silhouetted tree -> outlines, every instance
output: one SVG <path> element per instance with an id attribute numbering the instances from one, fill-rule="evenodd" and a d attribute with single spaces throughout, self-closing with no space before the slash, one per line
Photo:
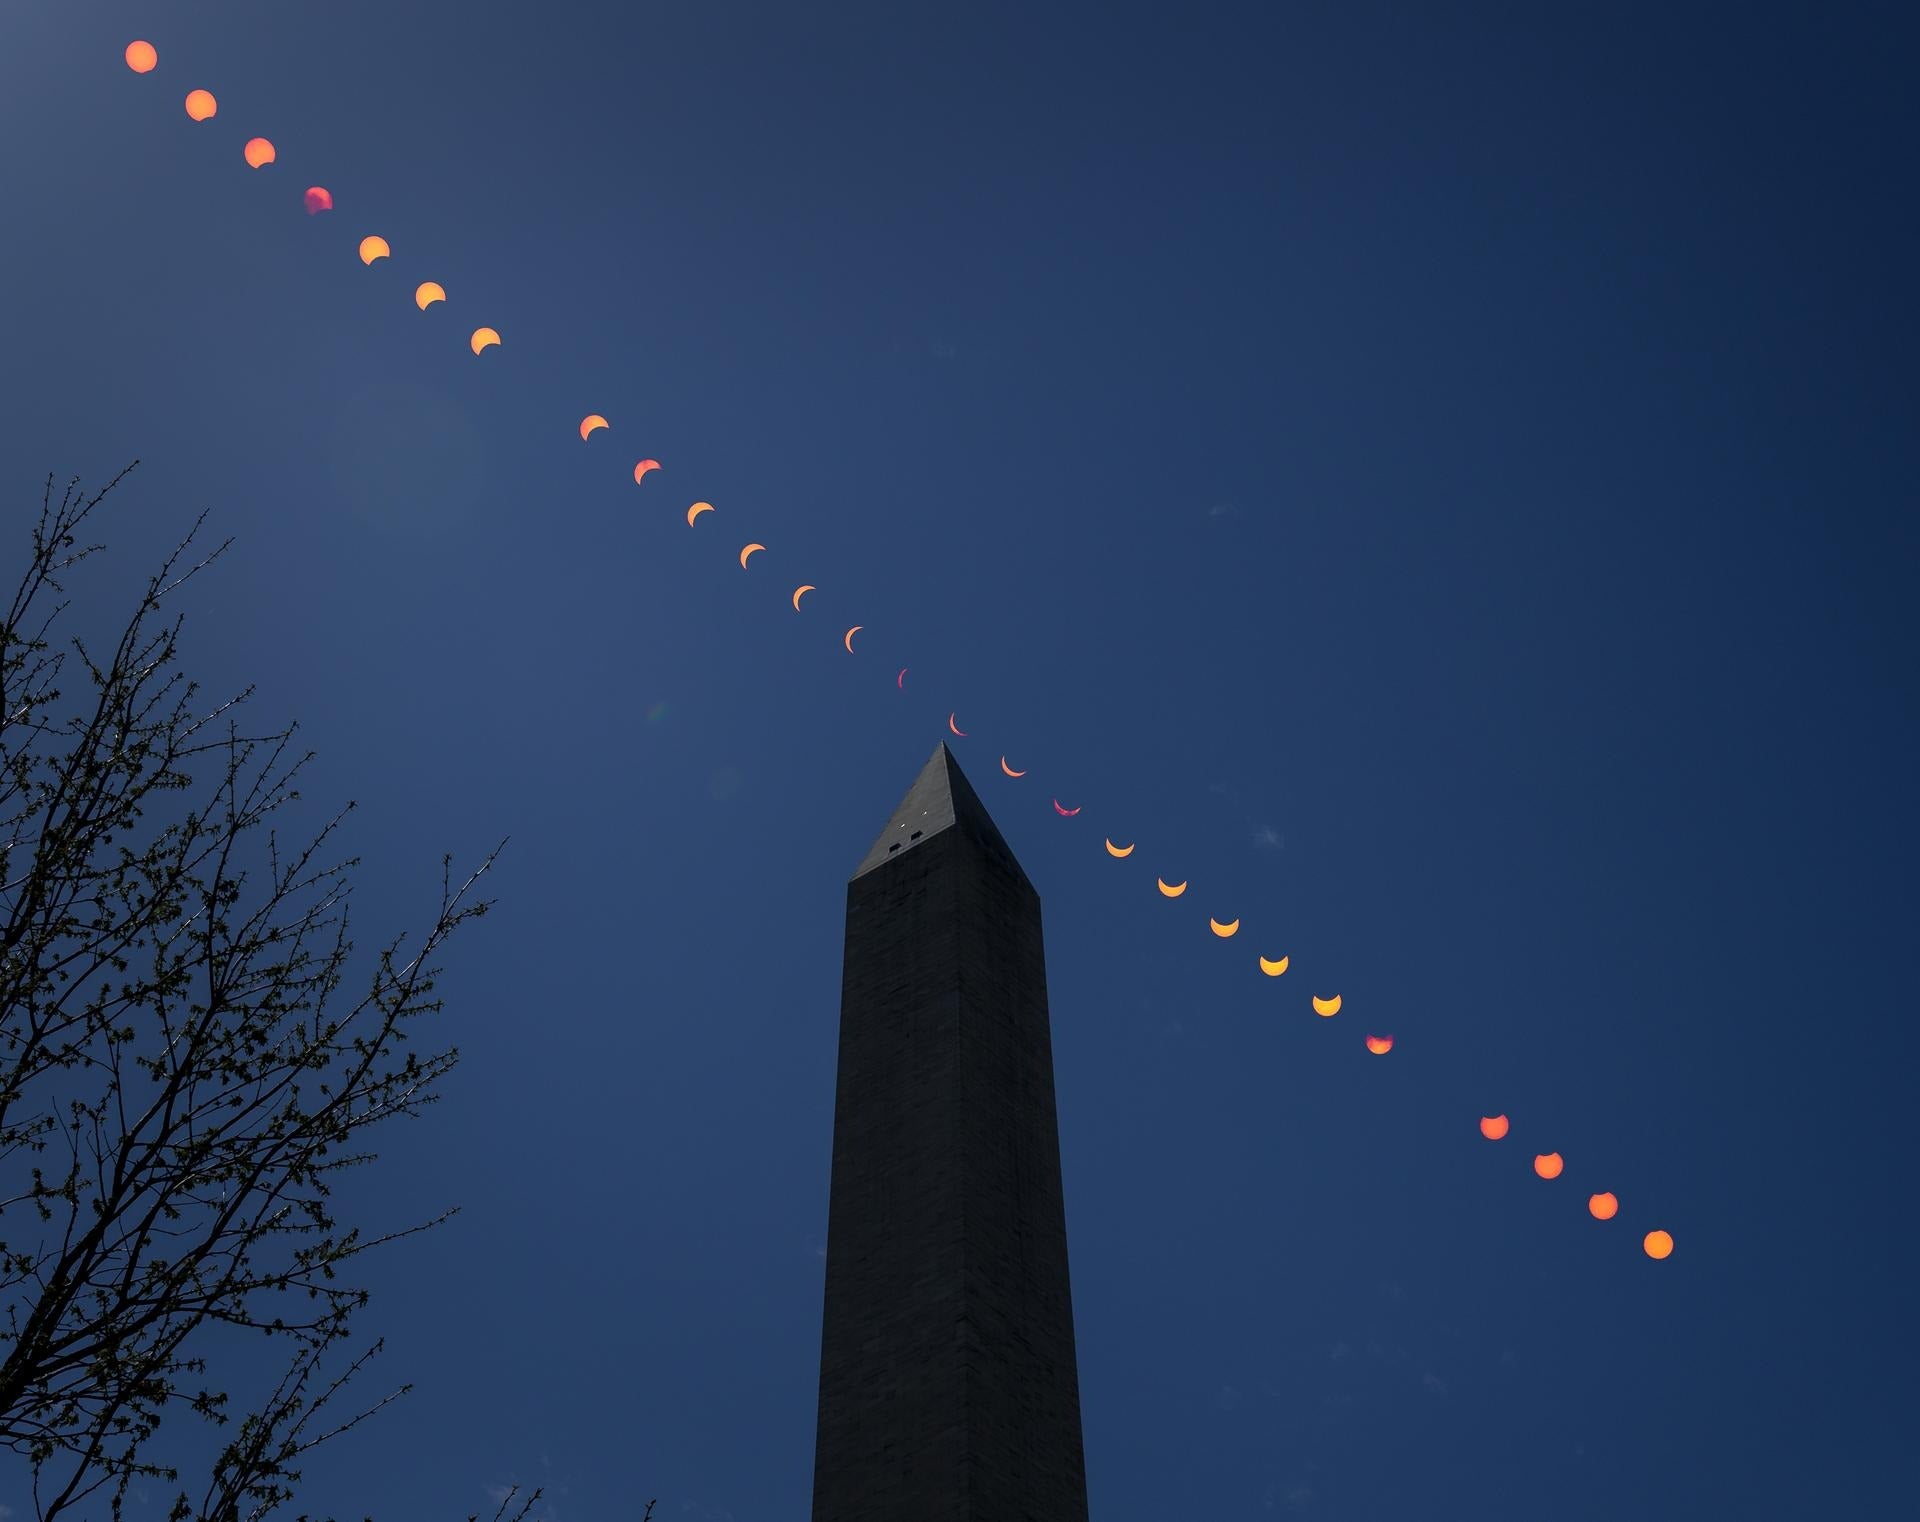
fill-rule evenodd
<path id="1" fill-rule="evenodd" d="M 439 1008 L 431 959 L 456 927 L 491 907 L 467 898 L 499 848 L 456 887 L 444 858 L 438 916 L 417 951 L 402 959 L 399 936 L 380 952 L 357 1001 L 343 1009 L 350 860 L 318 860 L 352 802 L 302 848 L 284 854 L 269 820 L 300 795 L 291 785 L 312 753 L 288 761 L 294 729 L 243 736 L 237 711 L 254 689 L 200 713 L 176 664 L 177 592 L 232 542 L 179 571 L 205 515 L 168 557 L 104 659 L 77 638 L 56 652 L 48 636 L 67 605 L 60 577 L 103 546 L 78 544 L 78 530 L 125 472 L 89 500 L 71 484 L 56 504 L 49 479 L 25 572 L 0 629 L 0 1440 L 31 1462 L 38 1517 L 58 1518 L 98 1492 L 116 1517 L 134 1478 L 179 1482 L 178 1469 L 147 1456 L 163 1417 L 183 1408 L 225 1429 L 197 1500 L 180 1488 L 170 1515 L 230 1522 L 260 1518 L 290 1498 L 301 1456 L 395 1400 L 406 1385 L 366 1405 L 342 1392 L 382 1345 L 340 1349 L 368 1295 L 343 1277 L 362 1253 L 435 1225 L 454 1212 L 368 1238 L 336 1221 L 329 1196 L 340 1171 L 369 1162 L 372 1128 L 423 1109 L 459 1056 L 451 1046 L 423 1056 L 407 1047 L 420 1019 Z M 235 1402 L 207 1376 L 206 1335 L 219 1326 L 260 1330 L 287 1350 L 284 1371 L 262 1399 Z M 63 709 L 62 675 L 85 675 L 85 689 Z"/>

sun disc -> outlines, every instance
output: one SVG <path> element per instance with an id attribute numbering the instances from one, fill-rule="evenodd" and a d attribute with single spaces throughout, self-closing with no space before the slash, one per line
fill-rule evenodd
<path id="1" fill-rule="evenodd" d="M 440 283 L 433 281 L 425 281 L 418 286 L 414 295 L 416 306 L 423 311 L 434 302 L 444 302 L 447 298 L 445 289 Z"/>
<path id="2" fill-rule="evenodd" d="M 477 356 L 490 347 L 499 345 L 501 341 L 500 334 L 491 327 L 484 326 L 474 330 L 470 340 L 471 351 Z"/>
<path id="3" fill-rule="evenodd" d="M 579 426 L 579 433 L 583 442 L 587 440 L 590 434 L 597 430 L 610 427 L 608 421 L 603 415 L 592 413 L 583 418 Z"/>
<path id="4" fill-rule="evenodd" d="M 1369 1052 L 1376 1055 L 1384 1055 L 1391 1051 L 1395 1039 L 1390 1035 L 1368 1035 L 1365 1040 L 1366 1047 Z"/>
<path id="5" fill-rule="evenodd" d="M 1557 1179 L 1564 1170 L 1564 1161 L 1561 1155 L 1556 1152 L 1536 1156 L 1534 1160 L 1534 1170 L 1539 1177 L 1545 1180 Z"/>
<path id="6" fill-rule="evenodd" d="M 1237 933 L 1241 921 L 1237 918 L 1229 922 L 1221 922 L 1209 916 L 1209 926 L 1216 937 L 1227 938 Z"/>
<path id="7" fill-rule="evenodd" d="M 186 96 L 184 104 L 187 115 L 195 122 L 203 122 L 215 116 L 218 108 L 215 98 L 209 91 L 202 89 L 195 89 Z"/>
<path id="8" fill-rule="evenodd" d="M 314 215 L 332 210 L 334 205 L 332 193 L 327 188 L 315 185 L 308 188 L 304 193 L 303 201 L 307 214 Z"/>
<path id="9" fill-rule="evenodd" d="M 1505 1138 L 1509 1132 L 1510 1124 L 1507 1116 L 1503 1114 L 1495 1116 L 1484 1117 L 1479 1120 L 1479 1129 L 1484 1138 L 1495 1141 Z"/>
<path id="10" fill-rule="evenodd" d="M 152 71 L 157 66 L 157 51 L 151 43 L 143 40 L 137 40 L 130 43 L 124 51 L 125 62 L 131 71 L 142 74 Z"/>
<path id="11" fill-rule="evenodd" d="M 1671 1233 L 1657 1229 L 1646 1234 L 1643 1240 L 1643 1249 L 1650 1258 L 1662 1261 L 1673 1253 L 1674 1243 Z"/>
<path id="12" fill-rule="evenodd" d="M 391 251 L 389 243 L 384 237 L 377 235 L 369 235 L 361 240 L 358 249 L 358 255 L 363 265 L 369 266 L 378 259 L 390 256 Z"/>
<path id="13" fill-rule="evenodd" d="M 243 148 L 243 157 L 248 166 L 257 169 L 274 162 L 277 156 L 275 148 L 271 141 L 262 137 L 256 137 L 247 141 Z"/>
<path id="14" fill-rule="evenodd" d="M 1594 1218 L 1604 1221 L 1614 1218 L 1619 1208 L 1617 1197 L 1610 1192 L 1592 1194 L 1587 1205 Z"/>
<path id="15" fill-rule="evenodd" d="M 1123 847 L 1116 846 L 1110 839 L 1105 839 L 1105 847 L 1109 855 L 1115 858 L 1124 858 L 1130 855 L 1136 847 L 1131 843 Z"/>
<path id="16" fill-rule="evenodd" d="M 1263 955 L 1258 958 L 1260 969 L 1266 976 L 1275 977 L 1283 975 L 1288 969 L 1290 957 L 1284 956 L 1278 959 L 1269 959 Z"/>
<path id="17" fill-rule="evenodd" d="M 1324 1017 L 1331 1017 L 1338 1014 L 1342 1006 L 1342 996 L 1337 994 L 1331 997 L 1323 998 L 1317 995 L 1310 998 L 1314 1012 Z"/>

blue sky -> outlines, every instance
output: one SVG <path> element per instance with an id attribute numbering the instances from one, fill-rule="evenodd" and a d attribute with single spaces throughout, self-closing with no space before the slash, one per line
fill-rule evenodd
<path id="1" fill-rule="evenodd" d="M 371 1226 L 464 1211 L 369 1271 L 386 1376 L 415 1394 L 311 1467 L 313 1510 L 465 1516 L 501 1484 L 544 1484 L 556 1520 L 801 1518 L 811 1471 L 844 882 L 956 710 L 958 756 L 1043 896 L 1091 1499 L 1097 1519 L 1882 1515 L 1910 1490 L 1907 1168 L 1914 820 L 1912 22 L 1897 7 L 1299 7 L 342 4 L 10 6 L 1 18 L 1 474 L 16 558 L 43 479 L 143 462 L 105 518 L 113 553 L 73 609 L 98 625 L 201 508 L 236 548 L 189 604 L 186 658 L 211 693 L 258 681 L 255 712 L 313 744 L 306 823 L 353 796 L 363 950 L 430 914 L 442 851 L 471 866 L 504 834 L 496 912 L 449 952 L 444 1030 L 465 1055 L 440 1107 L 395 1134 L 353 1200 Z M 136 35 L 161 50 L 146 78 L 119 61 Z M 1636 1245 L 1657 1224 L 1679 1241 L 1664 1265 Z M 281 158 L 256 174 L 239 151 L 258 132 Z M 221 102 L 200 127 L 179 106 L 199 85 Z M 422 315 L 407 294 L 431 277 L 450 300 Z M 371 231 L 395 253 L 368 270 L 352 250 Z M 1623 1200 L 1604 1227 L 1581 1204 L 1599 1188 Z M 1491 1109 L 1515 1120 L 1497 1147 L 1473 1123 Z M 505 342 L 477 360 L 463 340 L 484 322 Z M 306 184 L 333 189 L 333 213 L 302 215 Z"/>

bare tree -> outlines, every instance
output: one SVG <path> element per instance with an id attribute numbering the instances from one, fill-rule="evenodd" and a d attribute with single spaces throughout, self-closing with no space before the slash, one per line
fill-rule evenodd
<path id="1" fill-rule="evenodd" d="M 294 729 L 243 735 L 237 711 L 254 689 L 201 712 L 176 663 L 177 593 L 232 541 L 181 570 L 205 514 L 152 578 L 112 651 L 99 660 L 79 637 L 69 641 L 88 688 L 63 716 L 61 679 L 70 655 L 49 637 L 67 602 L 60 577 L 103 546 L 79 544 L 78 531 L 125 471 L 94 497 L 47 485 L 26 571 L 0 626 L 0 1431 L 0 1441 L 31 1462 L 38 1517 L 58 1518 L 98 1492 L 116 1518 L 136 1477 L 178 1485 L 179 1470 L 147 1456 L 163 1417 L 183 1408 L 224 1429 L 198 1499 L 179 1488 L 172 1518 L 259 1519 L 290 1498 L 302 1455 L 398 1398 L 405 1386 L 365 1405 L 341 1392 L 381 1347 L 340 1348 L 368 1294 L 343 1277 L 362 1253 L 436 1225 L 454 1212 L 371 1237 L 336 1221 L 330 1197 L 340 1171 L 372 1161 L 368 1132 L 428 1105 L 459 1053 L 408 1049 L 419 1020 L 440 1008 L 431 960 L 457 926 L 491 907 L 469 894 L 500 848 L 456 886 L 443 858 L 438 917 L 417 950 L 403 959 L 399 936 L 380 952 L 351 1008 L 335 997 L 346 972 L 348 875 L 359 859 L 319 860 L 351 802 L 301 849 L 283 853 L 270 819 L 301 795 L 291 786 L 312 753 L 289 760 Z M 205 1342 L 218 1326 L 261 1330 L 286 1349 L 285 1373 L 258 1399 L 235 1403 L 208 1373 Z M 195 772 L 217 778 L 196 797 Z"/>

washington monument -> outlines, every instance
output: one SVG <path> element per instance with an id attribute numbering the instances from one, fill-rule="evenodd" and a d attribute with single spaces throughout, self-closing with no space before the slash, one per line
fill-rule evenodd
<path id="1" fill-rule="evenodd" d="M 812 1522 L 1087 1522 L 1087 1504 L 1039 897 L 944 744 L 939 746 L 855 872 L 848 887 Z"/>

